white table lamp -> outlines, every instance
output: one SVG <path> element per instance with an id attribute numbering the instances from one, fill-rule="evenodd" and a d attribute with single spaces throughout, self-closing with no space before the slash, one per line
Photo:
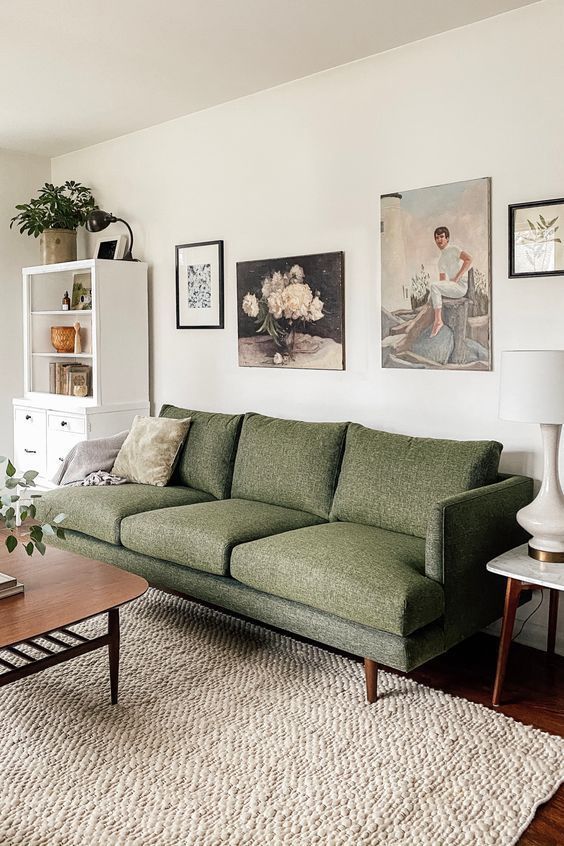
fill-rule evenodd
<path id="1" fill-rule="evenodd" d="M 558 459 L 561 432 L 564 421 L 564 350 L 502 351 L 499 416 L 503 419 L 531 423 L 540 423 L 544 449 L 544 465 L 542 485 L 536 499 L 517 513 L 517 521 L 532 537 L 529 542 L 529 555 L 539 561 L 564 563 L 564 494 L 560 483 Z"/>

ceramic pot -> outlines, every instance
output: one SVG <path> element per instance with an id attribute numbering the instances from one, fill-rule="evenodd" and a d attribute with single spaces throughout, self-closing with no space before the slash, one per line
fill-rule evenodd
<path id="1" fill-rule="evenodd" d="M 74 326 L 51 326 L 51 343 L 52 345 L 58 353 L 74 353 L 75 335 L 76 334 Z"/>
<path id="2" fill-rule="evenodd" d="M 71 261 L 75 261 L 77 257 L 77 231 L 65 229 L 45 229 L 40 236 L 41 264 L 61 263 Z"/>

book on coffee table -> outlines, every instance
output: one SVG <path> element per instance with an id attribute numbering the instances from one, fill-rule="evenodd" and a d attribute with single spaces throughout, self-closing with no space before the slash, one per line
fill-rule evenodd
<path id="1" fill-rule="evenodd" d="M 0 572 L 0 591 L 6 588 L 12 587 L 17 584 L 17 578 Z"/>
<path id="2" fill-rule="evenodd" d="M 4 598 L 18 594 L 24 592 L 24 584 L 16 581 L 16 584 L 12 586 L 6 588 L 0 589 L 0 600 Z"/>

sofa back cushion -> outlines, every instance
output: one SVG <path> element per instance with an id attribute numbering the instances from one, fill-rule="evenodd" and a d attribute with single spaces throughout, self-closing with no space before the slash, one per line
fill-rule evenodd
<path id="1" fill-rule="evenodd" d="M 180 419 L 190 417 L 191 423 L 187 438 L 170 484 L 184 485 L 210 494 L 217 499 L 229 498 L 230 494 L 233 469 L 238 437 L 243 415 L 231 415 L 183 409 L 172 405 L 164 404 L 159 416 Z"/>
<path id="2" fill-rule="evenodd" d="M 338 472 L 347 423 L 312 423 L 266 417 L 255 413 L 248 413 L 245 417 L 238 445 L 233 478 L 232 496 L 243 499 L 254 500 L 309 512 L 328 520 Z"/>
<path id="3" fill-rule="evenodd" d="M 495 482 L 502 445 L 494 441 L 461 441 L 419 438 L 368 429 L 358 424 L 350 424 L 347 432 L 345 452 L 331 514 L 331 520 L 355 522 L 420 537 L 426 537 L 428 517 L 436 503 L 458 493 Z"/>

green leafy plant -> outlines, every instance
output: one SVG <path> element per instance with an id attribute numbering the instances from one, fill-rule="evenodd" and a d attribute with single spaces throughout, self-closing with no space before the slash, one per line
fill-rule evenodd
<path id="1" fill-rule="evenodd" d="M 39 191 L 37 197 L 31 199 L 29 203 L 15 205 L 19 213 L 11 219 L 10 228 L 17 225 L 21 234 L 25 232 L 37 238 L 45 229 L 64 229 L 75 230 L 86 222 L 88 214 L 97 207 L 95 200 L 90 189 L 75 181 L 67 181 L 61 186 L 55 186 L 47 182 Z"/>
<path id="2" fill-rule="evenodd" d="M 3 485 L 3 492 L 1 498 L 0 519 L 10 532 L 6 538 L 5 543 L 9 553 L 13 552 L 20 542 L 30 557 L 36 549 L 43 556 L 46 550 L 44 537 L 49 535 L 64 539 L 64 530 L 59 525 L 64 518 L 65 514 L 59 514 L 53 518 L 52 523 L 36 524 L 26 527 L 26 536 L 29 531 L 29 539 L 26 543 L 14 533 L 17 528 L 17 518 L 16 507 L 20 508 L 19 518 L 22 522 L 30 518 L 34 521 L 36 514 L 36 507 L 33 501 L 41 496 L 37 493 L 27 493 L 29 489 L 36 487 L 35 479 L 38 475 L 37 471 L 30 470 L 20 475 L 10 460 L 0 455 L 0 464 L 6 463 Z M 21 501 L 22 505 L 18 506 Z"/>

